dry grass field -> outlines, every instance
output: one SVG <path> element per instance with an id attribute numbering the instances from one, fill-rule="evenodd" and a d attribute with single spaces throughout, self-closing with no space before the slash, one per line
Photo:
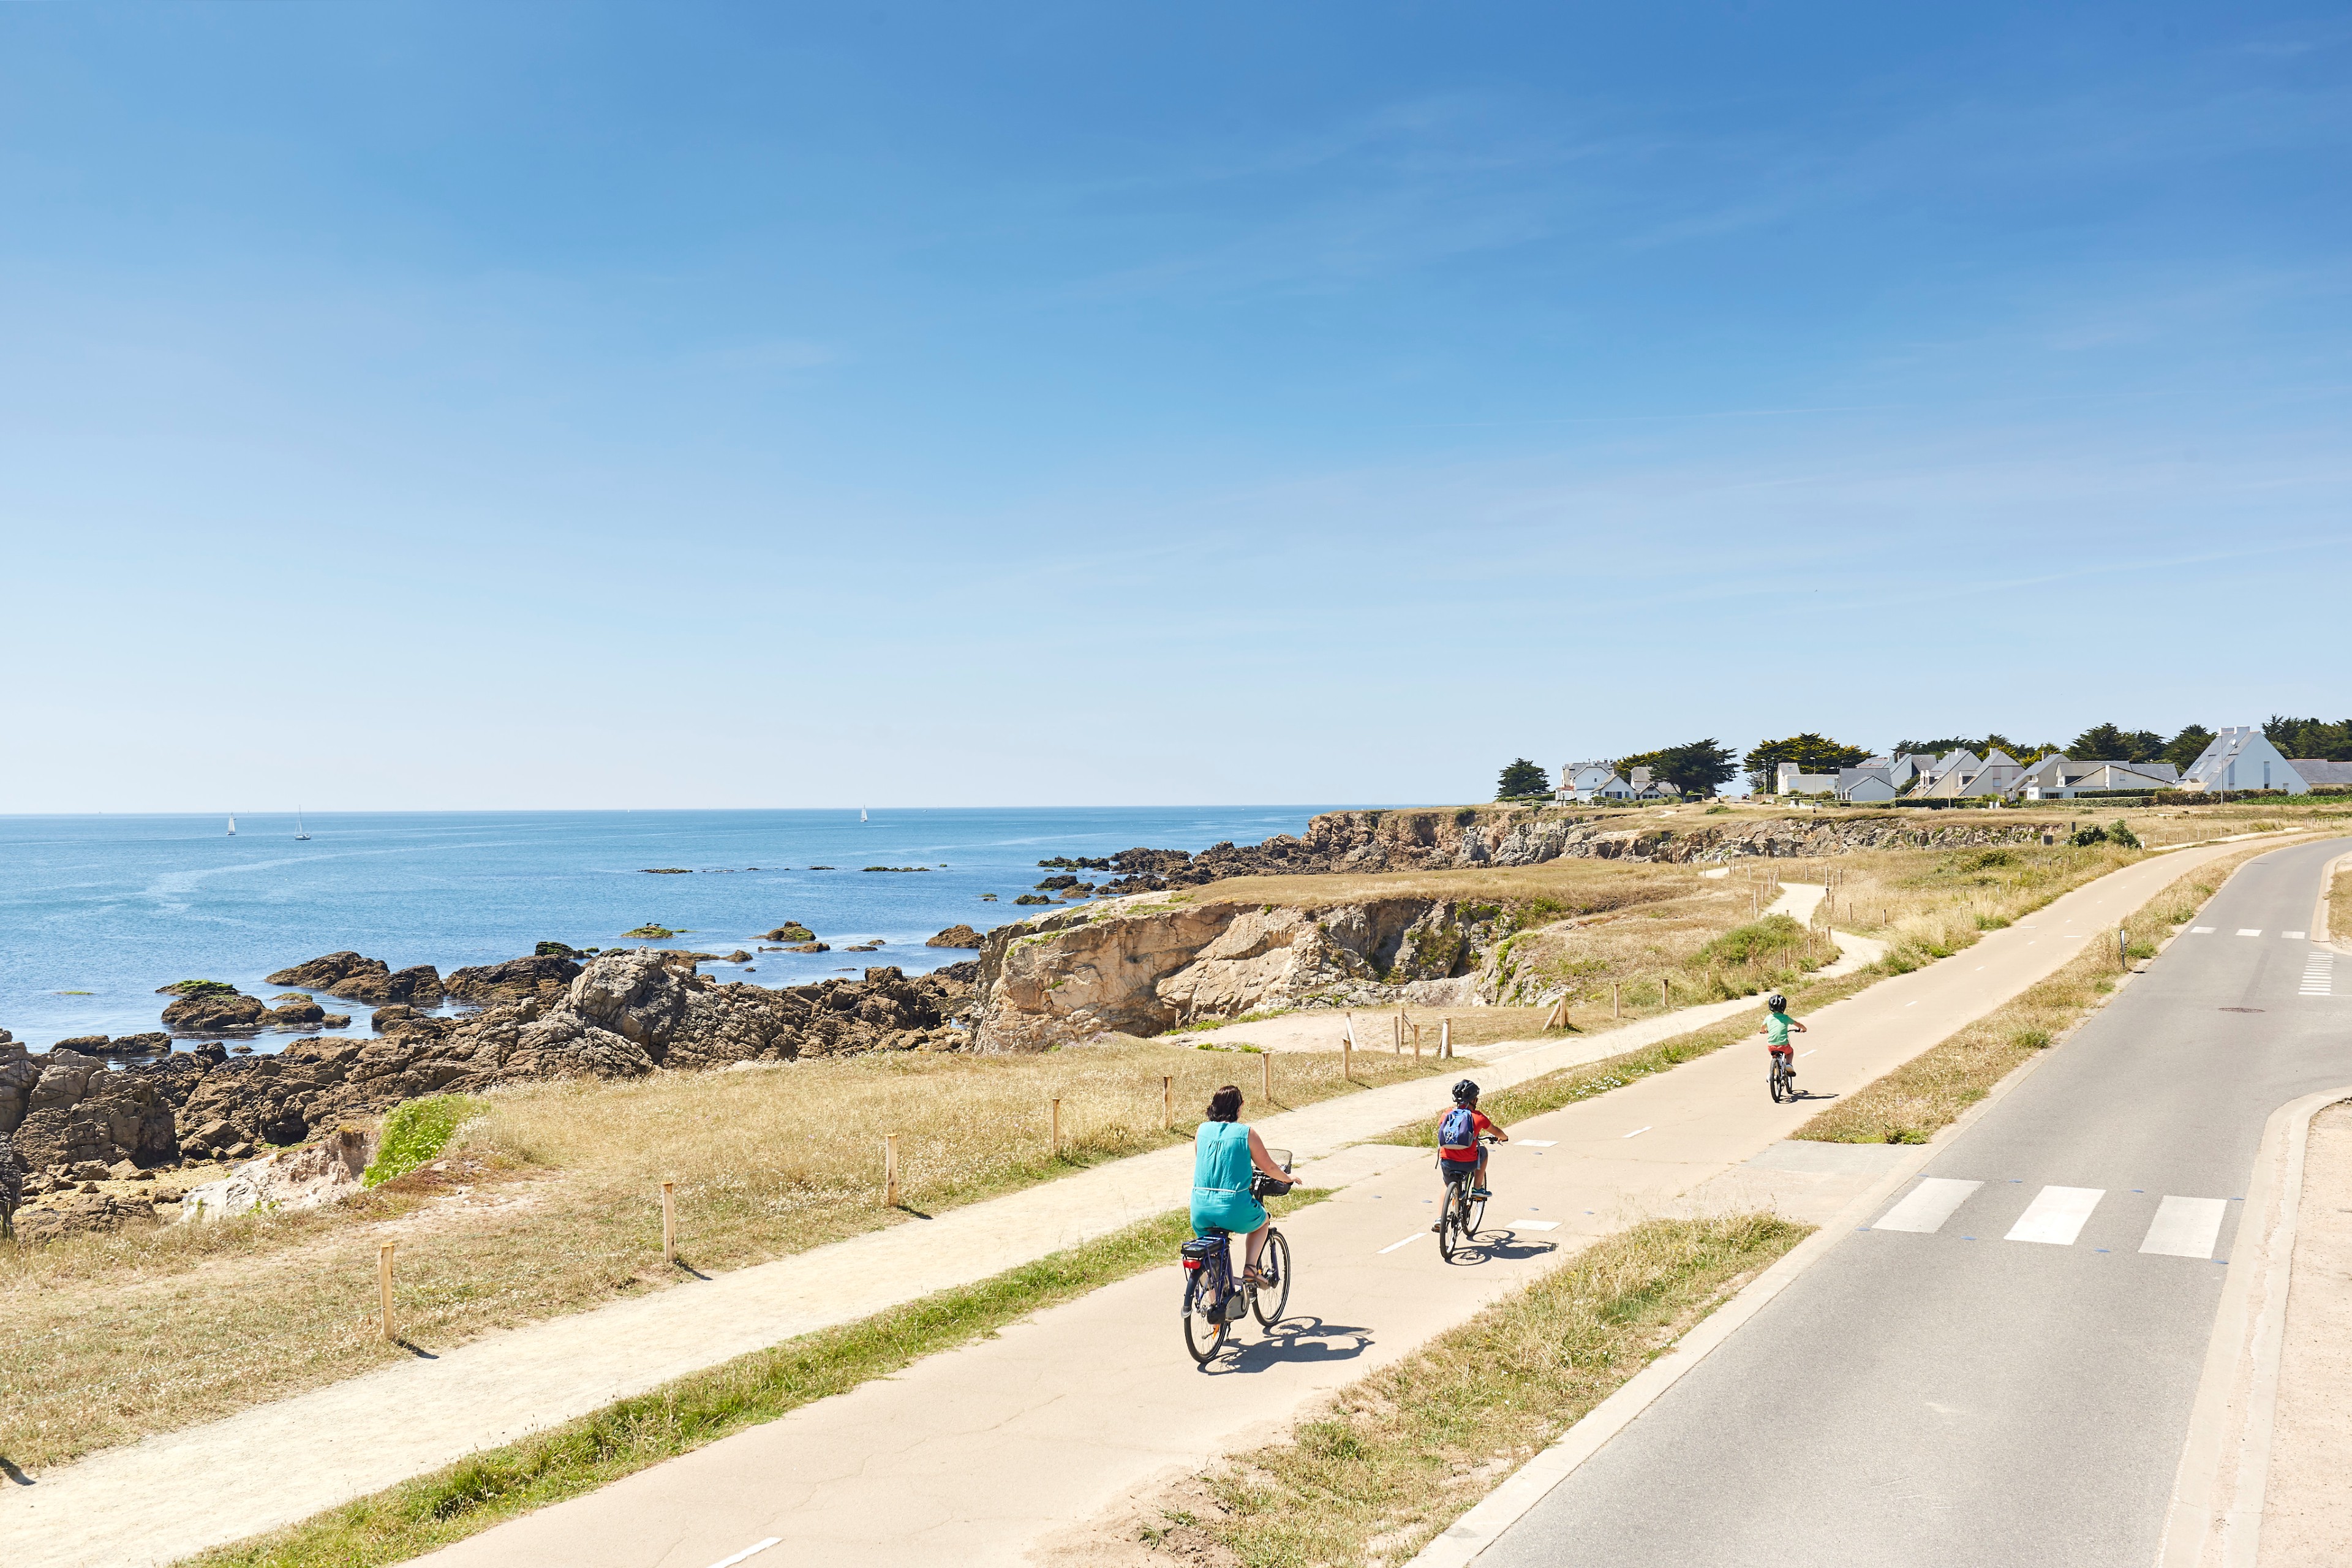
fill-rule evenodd
<path id="1" fill-rule="evenodd" d="M 754 1264 L 910 1217 L 882 1207 L 882 1133 L 900 1135 L 903 1208 L 930 1214 L 1189 1137 L 1211 1090 L 1237 1081 L 1259 1115 L 1256 1058 L 1136 1041 L 1016 1058 L 908 1054 L 839 1058 L 724 1073 L 665 1075 L 629 1084 L 548 1084 L 494 1093 L 438 1162 L 330 1209 L 76 1238 L 40 1247 L 0 1247 L 0 1457 L 29 1469 L 358 1373 L 407 1353 L 373 1338 L 373 1268 L 379 1240 L 397 1239 L 403 1333 L 428 1351 L 668 1285 L 684 1277 L 661 1262 L 657 1182 L 677 1181 L 682 1262 L 706 1273 Z M 1276 1061 L 1277 1106 L 1306 1104 L 1346 1091 L 1336 1055 L 1296 1052 Z M 1353 1088 L 1399 1081 L 1452 1065 L 1360 1052 Z M 1160 1131 L 1161 1075 L 1175 1079 L 1176 1127 Z M 1048 1100 L 1062 1098 L 1064 1154 L 1049 1148 Z"/>

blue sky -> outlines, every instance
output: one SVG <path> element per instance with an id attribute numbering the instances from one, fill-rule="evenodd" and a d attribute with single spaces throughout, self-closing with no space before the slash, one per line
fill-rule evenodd
<path id="1" fill-rule="evenodd" d="M 337 4 L 0 5 L 0 811 L 1454 800 L 1489 794 L 1499 765 L 1819 729 L 1864 744 L 1995 729 L 2021 737 L 2352 710 L 2341 675 L 2352 412 L 2352 18 L 2341 7 L 1372 5 L 1057 7 Z"/>

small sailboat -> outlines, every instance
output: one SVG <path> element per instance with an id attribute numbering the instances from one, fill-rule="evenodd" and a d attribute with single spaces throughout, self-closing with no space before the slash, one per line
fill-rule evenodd
<path id="1" fill-rule="evenodd" d="M 869 820 L 867 814 L 866 809 L 861 806 L 860 815 L 860 822 L 864 823 Z"/>
<path id="2" fill-rule="evenodd" d="M 226 836 L 235 837 L 236 833 L 236 820 L 232 812 L 227 819 Z"/>
<path id="3" fill-rule="evenodd" d="M 299 841 L 308 841 L 310 837 L 304 826 L 299 807 L 298 806 L 298 830 L 295 838 Z"/>

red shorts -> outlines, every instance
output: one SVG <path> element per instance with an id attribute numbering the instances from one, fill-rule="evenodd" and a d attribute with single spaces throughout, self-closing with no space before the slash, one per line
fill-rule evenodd
<path id="1" fill-rule="evenodd" d="M 1776 1054 L 1785 1054 L 1793 1055 L 1793 1043 L 1773 1044 L 1768 1044 L 1768 1050 Z"/>

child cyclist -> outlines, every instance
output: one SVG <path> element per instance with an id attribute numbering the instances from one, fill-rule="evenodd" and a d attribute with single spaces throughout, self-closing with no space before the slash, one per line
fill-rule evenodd
<path id="1" fill-rule="evenodd" d="M 1454 1108 L 1443 1115 L 1440 1121 L 1438 1169 L 1441 1174 L 1440 1218 L 1430 1228 L 1439 1230 L 1444 1223 L 1444 1204 L 1451 1198 L 1451 1183 L 1467 1178 L 1473 1182 L 1472 1195 L 1482 1200 L 1492 1196 L 1486 1185 L 1487 1150 L 1480 1142 L 1482 1135 L 1507 1142 L 1508 1135 L 1477 1110 L 1480 1087 L 1466 1079 L 1454 1086 Z"/>
<path id="2" fill-rule="evenodd" d="M 1801 1034 L 1808 1031 L 1806 1026 L 1788 1016 L 1786 996 L 1775 992 L 1767 998 L 1768 1016 L 1758 1032 L 1767 1037 L 1769 1053 L 1787 1058 L 1786 1071 L 1792 1080 L 1794 1074 L 1794 1055 L 1790 1037 L 1791 1031 Z"/>

